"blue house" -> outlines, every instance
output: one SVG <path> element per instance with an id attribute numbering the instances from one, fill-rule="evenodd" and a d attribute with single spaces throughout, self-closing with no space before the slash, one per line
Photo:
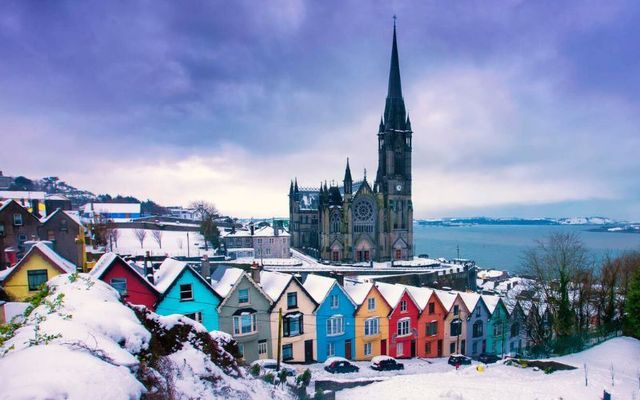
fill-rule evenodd
<path id="1" fill-rule="evenodd" d="M 466 355 L 476 359 L 481 354 L 486 352 L 487 348 L 487 340 L 488 322 L 491 314 L 481 295 L 476 293 L 465 292 L 461 292 L 460 295 L 470 312 L 466 322 L 467 324 L 467 342 Z"/>
<path id="2" fill-rule="evenodd" d="M 355 315 L 356 305 L 338 282 L 332 278 L 309 274 L 304 281 L 303 286 L 312 297 L 319 304 L 314 313 L 316 318 L 317 352 L 317 361 L 322 362 L 332 356 L 339 356 L 351 359 L 355 357 Z"/>
<path id="3" fill-rule="evenodd" d="M 181 314 L 203 324 L 208 331 L 219 330 L 219 321 L 217 308 L 222 300 L 207 281 L 188 264 L 171 258 L 166 258 L 154 274 L 154 283 L 157 290 L 161 294 L 156 307 L 156 313 L 163 315 Z"/>

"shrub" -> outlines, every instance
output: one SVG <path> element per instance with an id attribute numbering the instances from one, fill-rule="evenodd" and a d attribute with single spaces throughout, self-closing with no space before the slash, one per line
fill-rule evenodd
<path id="1" fill-rule="evenodd" d="M 275 382 L 275 376 L 273 373 L 269 372 L 265 374 L 262 379 L 267 383 L 272 384 Z"/>
<path id="2" fill-rule="evenodd" d="M 301 374 L 296 377 L 296 382 L 297 386 L 306 387 L 309 385 L 311 378 L 311 372 L 309 369 L 305 369 L 305 371 Z"/>
<path id="3" fill-rule="evenodd" d="M 250 372 L 252 376 L 257 377 L 260 375 L 261 368 L 259 364 L 255 363 L 257 364 L 253 364 L 250 368 Z"/>

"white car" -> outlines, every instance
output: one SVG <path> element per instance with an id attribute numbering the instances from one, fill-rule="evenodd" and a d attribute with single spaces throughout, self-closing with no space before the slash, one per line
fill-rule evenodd
<path id="1" fill-rule="evenodd" d="M 252 363 L 251 366 L 255 365 L 259 365 L 262 370 L 271 372 L 276 373 L 277 361 L 273 359 L 260 359 L 262 360 L 257 360 Z M 280 362 L 280 369 L 286 371 L 287 376 L 295 376 L 297 372 L 296 369 L 290 366 Z"/>

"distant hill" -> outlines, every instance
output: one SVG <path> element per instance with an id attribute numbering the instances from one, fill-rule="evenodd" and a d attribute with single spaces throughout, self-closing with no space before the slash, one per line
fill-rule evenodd
<path id="1" fill-rule="evenodd" d="M 467 218 L 453 218 L 427 219 L 417 220 L 416 222 L 421 225 L 451 226 L 472 225 L 613 225 L 619 222 L 603 217 L 578 217 L 556 218 L 537 218 L 533 219 L 517 218 L 502 218 L 480 217 L 471 217 Z"/>

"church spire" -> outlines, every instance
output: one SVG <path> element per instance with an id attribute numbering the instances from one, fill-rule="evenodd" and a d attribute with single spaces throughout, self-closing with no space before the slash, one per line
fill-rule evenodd
<path id="1" fill-rule="evenodd" d="M 347 162 L 345 170 L 345 174 L 343 182 L 344 186 L 344 194 L 351 194 L 352 192 L 352 178 L 349 163 L 349 158 L 347 158 Z"/>
<path id="2" fill-rule="evenodd" d="M 394 18 L 393 38 L 388 87 L 384 116 L 385 130 L 405 130 L 406 112 L 402 94 L 399 61 L 396 33 L 395 15 Z"/>

